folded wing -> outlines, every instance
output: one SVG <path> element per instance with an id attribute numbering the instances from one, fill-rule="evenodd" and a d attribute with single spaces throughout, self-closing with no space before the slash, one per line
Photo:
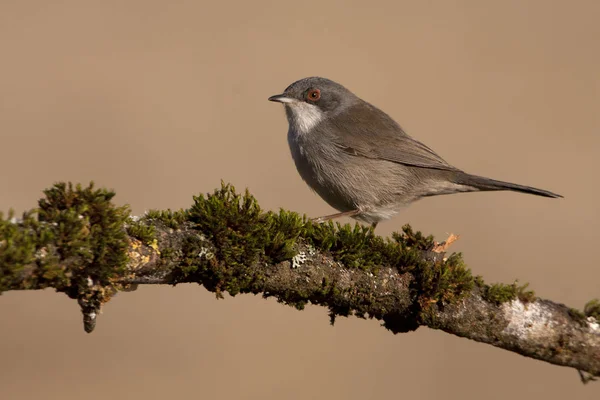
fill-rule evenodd
<path id="1" fill-rule="evenodd" d="M 343 131 L 344 135 L 337 135 L 331 139 L 335 144 L 349 154 L 366 158 L 379 159 L 414 167 L 456 171 L 461 171 L 450 165 L 431 149 L 422 143 L 414 139 L 404 132 L 402 128 L 389 116 L 375 107 L 367 103 L 368 107 L 349 108 L 344 118 L 335 118 L 336 129 L 331 131 Z"/>

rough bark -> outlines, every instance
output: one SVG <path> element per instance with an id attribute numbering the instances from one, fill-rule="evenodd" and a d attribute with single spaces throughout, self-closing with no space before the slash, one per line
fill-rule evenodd
<path id="1" fill-rule="evenodd" d="M 435 305 L 425 313 L 415 313 L 415 297 L 409 288 L 414 277 L 409 273 L 401 273 L 389 266 L 381 266 L 378 274 L 355 268 L 348 268 L 326 253 L 305 244 L 298 244 L 298 254 L 291 260 L 273 264 L 255 263 L 249 266 L 223 266 L 231 269 L 240 268 L 240 273 L 249 274 L 253 289 L 249 291 L 275 297 L 281 301 L 297 305 L 302 299 L 330 308 L 355 310 L 358 317 L 375 317 L 384 321 L 387 328 L 396 333 L 426 326 L 459 336 L 488 344 L 557 365 L 572 367 L 595 376 L 600 375 L 600 325 L 593 317 L 583 318 L 574 314 L 570 308 L 547 300 L 537 299 L 529 302 L 518 299 L 497 303 L 484 299 L 481 286 L 475 285 L 466 296 L 452 304 Z M 134 290 L 138 284 L 175 284 L 185 282 L 204 284 L 211 290 L 220 291 L 212 282 L 204 282 L 199 275 L 181 276 L 179 269 L 182 258 L 174 255 L 165 260 L 156 248 L 145 244 L 130 236 L 129 257 L 126 276 L 113 283 L 125 290 Z M 198 257 L 206 259 L 213 266 L 221 264 L 214 254 L 215 244 L 191 228 L 175 230 L 156 224 L 161 247 L 168 247 L 176 254 L 182 254 L 183 242 L 200 240 L 202 244 Z M 26 284 L 37 267 L 33 264 L 24 267 L 18 278 L 6 290 L 37 289 Z M 84 313 L 84 320 L 95 322 L 96 309 Z"/>

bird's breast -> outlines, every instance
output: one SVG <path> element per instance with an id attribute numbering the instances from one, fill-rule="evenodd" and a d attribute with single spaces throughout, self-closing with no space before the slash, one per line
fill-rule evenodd
<path id="1" fill-rule="evenodd" d="M 352 157 L 341 150 L 323 137 L 314 137 L 304 134 L 299 134 L 291 128 L 288 134 L 288 140 L 292 156 L 299 174 L 304 181 L 321 197 L 330 205 L 340 211 L 354 210 L 363 203 L 375 201 L 371 197 L 375 195 L 371 187 L 372 183 L 367 173 L 356 164 L 356 157 Z"/>

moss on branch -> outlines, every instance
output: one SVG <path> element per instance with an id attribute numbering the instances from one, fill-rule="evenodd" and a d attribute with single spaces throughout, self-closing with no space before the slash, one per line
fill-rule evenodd
<path id="1" fill-rule="evenodd" d="M 317 225 L 303 215 L 288 211 L 263 211 L 248 190 L 239 195 L 231 185 L 224 184 L 212 193 L 195 196 L 190 208 L 183 210 L 150 211 L 138 218 L 130 216 L 128 207 L 113 204 L 114 191 L 59 183 L 45 191 L 37 209 L 26 212 L 17 220 L 11 211 L 6 218 L 0 215 L 0 291 L 52 288 L 78 300 L 83 312 L 85 331 L 92 332 L 100 307 L 117 292 L 141 283 L 177 284 L 183 282 L 198 282 L 221 298 L 224 291 L 233 296 L 240 293 L 261 294 L 300 309 L 309 303 L 327 306 L 332 323 L 337 315 L 377 318 L 394 333 L 409 331 L 425 325 L 510 349 L 516 342 L 503 329 L 509 325 L 502 315 L 520 314 L 520 307 L 531 303 L 548 310 L 559 320 L 578 323 L 579 328 L 569 327 L 569 337 L 587 337 L 586 329 L 594 329 L 600 316 L 600 302 L 591 300 L 582 312 L 538 299 L 524 284 L 487 284 L 479 277 L 474 277 L 460 254 L 437 254 L 438 243 L 407 225 L 389 238 L 378 237 L 371 227 L 329 222 Z M 564 363 L 559 355 L 572 354 L 571 366 L 588 365 L 577 351 L 590 345 L 582 339 L 561 353 L 542 357 L 538 347 L 549 343 L 529 342 L 523 338 L 517 352 L 539 358 L 555 357 L 549 362 Z M 461 311 L 467 304 L 474 309 L 471 317 Z M 599 369 L 594 366 L 586 369 L 597 376 Z"/>
<path id="2" fill-rule="evenodd" d="M 376 275 L 381 267 L 391 267 L 403 274 L 411 274 L 411 292 L 416 304 L 415 313 L 428 312 L 429 308 L 458 301 L 477 284 L 483 289 L 483 298 L 497 304 L 518 298 L 527 302 L 535 298 L 533 292 L 526 290 L 527 285 L 505 284 L 486 285 L 480 278 L 474 278 L 458 253 L 445 258 L 428 257 L 435 243 L 433 237 L 416 232 L 407 224 L 390 238 L 377 237 L 371 227 L 334 223 L 315 224 L 306 217 L 290 211 L 263 211 L 249 191 L 239 195 L 233 186 L 225 184 L 210 194 L 194 196 L 192 206 L 186 210 L 150 211 L 140 218 L 130 218 L 128 206 L 119 207 L 110 202 L 116 193 L 106 190 L 59 183 L 44 192 L 45 196 L 39 202 L 39 208 L 25 213 L 17 224 L 12 213 L 0 220 L 0 290 L 54 288 L 76 299 L 86 298 L 101 305 L 119 287 L 112 283 L 126 273 L 128 237 L 139 239 L 143 244 L 156 247 L 166 260 L 175 255 L 180 262 L 172 271 L 175 282 L 195 280 L 201 282 L 210 290 L 235 295 L 239 293 L 258 293 L 262 290 L 261 275 L 247 269 L 256 264 L 272 265 L 295 258 L 299 242 L 328 254 L 347 268 L 355 268 Z M 157 241 L 156 222 L 175 230 L 185 226 L 198 232 L 198 236 L 187 237 L 177 250 Z M 299 308 L 311 300 L 308 296 L 287 302 Z M 586 308 L 586 314 L 597 315 L 599 307 L 596 303 Z"/>

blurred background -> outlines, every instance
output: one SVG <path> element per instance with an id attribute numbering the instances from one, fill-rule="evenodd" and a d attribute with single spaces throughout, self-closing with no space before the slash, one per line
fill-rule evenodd
<path id="1" fill-rule="evenodd" d="M 469 266 L 489 282 L 529 282 L 538 295 L 579 308 L 600 293 L 596 250 L 600 225 L 598 174 L 600 170 L 600 3 L 595 1 L 301 1 L 204 2 L 200 1 L 0 1 L 0 167 L 3 183 L 0 193 L 0 210 L 33 208 L 45 189 L 57 181 L 90 182 L 116 190 L 116 203 L 129 203 L 135 215 L 147 210 L 188 207 L 194 194 L 213 191 L 223 179 L 241 189 L 248 187 L 265 209 L 284 208 L 315 216 L 334 212 L 300 180 L 291 159 L 286 138 L 287 124 L 282 107 L 266 100 L 297 79 L 317 74 L 337 81 L 397 119 L 408 133 L 430 146 L 451 163 L 469 172 L 546 189 L 566 196 L 558 201 L 514 193 L 477 193 L 430 198 L 417 203 L 392 220 L 379 225 L 378 233 L 386 236 L 406 223 L 441 240 L 450 232 L 462 235 L 451 250 L 463 252 Z M 77 303 L 53 291 L 6 293 L 0 297 L 0 389 L 3 399 L 160 399 L 164 398 L 323 399 L 407 398 L 428 399 L 564 399 L 598 399 L 600 384 L 582 386 L 576 372 L 426 328 L 395 336 L 372 320 L 341 319 L 331 328 L 325 309 L 311 306 L 302 312 L 249 295 L 219 300 L 198 285 L 170 287 L 141 287 L 133 293 L 122 293 L 106 305 L 93 334 L 84 333 Z"/>

